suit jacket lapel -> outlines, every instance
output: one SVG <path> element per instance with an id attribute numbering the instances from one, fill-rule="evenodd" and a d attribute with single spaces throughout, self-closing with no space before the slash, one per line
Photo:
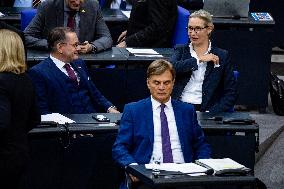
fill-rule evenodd
<path id="1" fill-rule="evenodd" d="M 91 19 L 88 18 L 88 14 L 86 14 L 86 11 L 87 7 L 85 7 L 85 4 L 83 4 L 79 11 L 80 20 L 79 25 L 79 30 L 80 32 L 78 38 L 79 36 L 79 40 L 81 40 L 85 38 L 86 33 L 83 32 L 85 31 L 89 31 L 85 29 L 89 27 L 88 26 L 89 22 L 87 22 Z M 84 42 L 83 40 L 82 42 Z"/>
<path id="2" fill-rule="evenodd" d="M 153 114 L 151 98 L 150 97 L 146 99 L 144 108 L 145 116 L 146 126 L 148 127 L 146 131 L 149 133 L 149 138 L 152 145 L 153 145 L 154 139 L 154 129 L 153 118 Z"/>
<path id="3" fill-rule="evenodd" d="M 184 126 L 182 116 L 182 109 L 180 108 L 178 103 L 176 102 L 178 101 L 172 100 L 172 105 L 174 113 L 176 124 L 177 129 L 180 142 L 183 153 L 184 151 L 184 138 L 185 140 L 184 132 L 185 134 L 184 130 Z"/>
<path id="4" fill-rule="evenodd" d="M 214 67 L 214 63 L 211 61 L 207 63 L 206 69 L 204 77 L 204 81 L 207 79 L 208 75 L 212 72 Z"/>
<path id="5" fill-rule="evenodd" d="M 60 86 L 62 90 L 66 94 L 65 96 L 69 99 L 67 100 L 71 101 L 70 96 L 69 94 L 68 96 L 68 91 L 66 85 L 67 85 L 65 81 L 67 76 L 65 77 L 64 78 L 64 73 L 60 70 L 58 68 L 52 60 L 53 59 L 48 58 L 48 69 L 45 71 L 49 72 L 49 75 L 53 75 L 53 78 L 57 81 Z"/>
<path id="6" fill-rule="evenodd" d="M 206 89 L 211 88 L 208 86 L 212 84 L 212 81 L 208 80 L 208 78 L 209 74 L 213 71 L 214 67 L 214 63 L 211 61 L 207 63 L 207 65 L 206 69 L 203 83 L 202 87 L 202 91 L 204 91 Z M 208 100 L 205 100 L 203 97 L 202 102 L 202 107 L 206 107 L 208 102 Z M 213 46 L 210 52 L 214 54 L 216 53 L 214 53 L 214 49 Z M 211 97 L 207 95 L 206 99 L 210 99 Z"/>

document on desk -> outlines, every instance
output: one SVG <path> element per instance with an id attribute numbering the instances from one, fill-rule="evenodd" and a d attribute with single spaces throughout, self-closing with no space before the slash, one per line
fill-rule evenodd
<path id="1" fill-rule="evenodd" d="M 44 122 L 55 122 L 59 124 L 71 123 L 75 123 L 75 121 L 70 119 L 66 117 L 61 114 L 57 113 L 50 113 L 52 114 L 41 115 L 41 121 Z"/>
<path id="2" fill-rule="evenodd" d="M 199 173 L 199 174 L 204 172 L 205 173 L 208 169 L 202 166 L 198 165 L 194 163 L 184 163 L 180 164 L 174 163 L 161 163 L 159 166 L 159 168 L 160 170 L 171 171 L 185 173 L 183 174 Z M 145 164 L 146 169 L 152 169 L 154 164 Z"/>
<path id="3" fill-rule="evenodd" d="M 164 57 L 161 55 L 156 51 L 152 49 L 147 49 L 131 48 L 126 48 L 129 52 L 130 53 L 134 55 L 134 56 L 143 57 Z"/>
<path id="4" fill-rule="evenodd" d="M 201 165 L 210 167 L 211 168 L 215 170 L 213 171 L 220 171 L 226 169 L 245 169 L 246 167 L 244 165 L 240 164 L 237 162 L 229 158 L 224 158 L 222 159 L 202 159 L 196 160 L 196 163 Z"/>

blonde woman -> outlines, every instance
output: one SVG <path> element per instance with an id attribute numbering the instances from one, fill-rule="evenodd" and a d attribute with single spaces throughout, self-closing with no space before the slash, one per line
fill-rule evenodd
<path id="1" fill-rule="evenodd" d="M 190 40 L 190 44 L 182 45 L 176 47 L 173 55 L 170 60 L 174 67 L 177 73 L 177 76 L 173 92 L 172 97 L 194 105 L 196 109 L 202 112 L 208 111 L 213 113 L 229 111 L 234 105 L 236 98 L 236 83 L 233 74 L 233 70 L 234 66 L 230 60 L 228 51 L 215 47 L 210 40 L 211 33 L 213 32 L 214 27 L 210 13 L 204 10 L 200 10 L 190 14 L 188 25 L 188 33 Z"/>
<path id="2" fill-rule="evenodd" d="M 4 29 L 0 29 L 0 177 L 1 179 L 0 188 L 6 185 L 9 188 L 17 188 L 20 179 L 23 173 L 29 157 L 28 150 L 27 133 L 40 122 L 40 116 L 37 110 L 37 107 L 35 103 L 35 94 L 31 80 L 29 78 L 25 73 L 26 69 L 24 48 L 23 43 L 18 34 L 9 30 Z"/>

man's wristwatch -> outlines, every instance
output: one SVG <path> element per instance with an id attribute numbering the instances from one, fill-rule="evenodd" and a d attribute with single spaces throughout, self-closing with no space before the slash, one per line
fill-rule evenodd
<path id="1" fill-rule="evenodd" d="M 91 52 L 94 53 L 98 52 L 97 51 L 97 49 L 95 45 L 91 44 L 92 48 Z"/>
<path id="2" fill-rule="evenodd" d="M 110 106 L 107 110 L 107 113 L 110 113 L 110 109 L 112 109 L 112 108 L 116 110 L 118 109 L 114 106 Z"/>

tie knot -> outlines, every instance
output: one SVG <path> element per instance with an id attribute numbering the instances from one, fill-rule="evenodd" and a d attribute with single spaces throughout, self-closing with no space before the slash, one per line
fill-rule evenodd
<path id="1" fill-rule="evenodd" d="M 71 67 L 72 66 L 68 63 L 67 62 L 64 66 L 65 69 L 70 69 Z"/>
<path id="2" fill-rule="evenodd" d="M 165 104 L 161 104 L 161 106 L 160 104 L 161 110 L 165 110 L 163 109 L 167 106 Z"/>

